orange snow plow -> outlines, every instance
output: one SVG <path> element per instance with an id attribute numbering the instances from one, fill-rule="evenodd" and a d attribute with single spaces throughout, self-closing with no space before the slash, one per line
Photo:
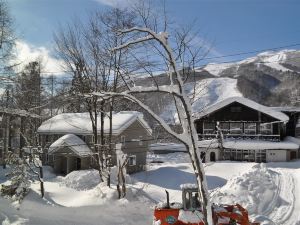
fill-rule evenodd
<path id="1" fill-rule="evenodd" d="M 198 190 L 196 186 L 188 184 L 190 185 L 182 185 L 182 203 L 169 203 L 169 194 L 166 190 L 167 196 L 167 203 L 156 205 L 154 213 L 154 220 L 153 225 L 204 225 L 203 220 L 203 215 L 201 209 L 201 204 L 198 195 Z M 219 205 L 213 204 L 212 207 L 213 219 L 214 225 L 258 225 L 261 223 L 254 222 L 250 222 L 249 219 L 247 210 L 238 204 L 232 205 Z"/>

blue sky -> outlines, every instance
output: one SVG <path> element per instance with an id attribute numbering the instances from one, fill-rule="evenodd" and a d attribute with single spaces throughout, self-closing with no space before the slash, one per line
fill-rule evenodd
<path id="1" fill-rule="evenodd" d="M 200 29 L 202 37 L 208 42 L 213 44 L 213 49 L 211 57 L 251 51 L 295 44 L 300 44 L 300 1 L 296 0 L 166 0 L 167 10 L 170 18 L 179 24 L 185 25 L 195 20 L 195 26 Z M 127 0 L 9 0 L 8 3 L 15 20 L 17 33 L 24 42 L 37 47 L 44 47 L 51 53 L 51 47 L 53 40 L 53 33 L 58 26 L 75 17 L 87 18 L 88 14 L 95 9 L 104 10 L 112 4 L 112 1 L 117 1 L 123 3 Z M 247 57 L 252 55 L 247 55 L 217 59 L 214 61 L 229 61 Z M 294 49 L 300 49 L 300 45 L 292 48 Z"/>

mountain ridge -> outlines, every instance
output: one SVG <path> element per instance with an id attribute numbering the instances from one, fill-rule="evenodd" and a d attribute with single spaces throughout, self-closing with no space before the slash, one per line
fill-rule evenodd
<path id="1" fill-rule="evenodd" d="M 194 83 L 196 92 L 201 89 L 203 93 L 197 93 L 194 99 L 192 99 L 193 107 L 194 112 L 201 110 L 206 107 L 228 97 L 241 96 L 245 97 L 264 105 L 271 106 L 294 106 L 299 105 L 300 91 L 300 50 L 283 50 L 279 51 L 271 51 L 259 53 L 255 56 L 235 62 L 221 63 L 211 63 L 195 70 L 194 76 L 187 78 L 185 85 L 186 92 L 191 96 L 194 89 Z M 145 96 L 143 100 L 148 104 L 168 122 L 172 122 L 176 121 L 176 110 L 172 99 L 164 96 L 162 101 L 158 95 Z M 148 86 L 154 85 L 151 78 L 138 78 L 135 85 Z M 155 75 L 158 85 L 167 85 L 169 81 L 165 74 Z"/>

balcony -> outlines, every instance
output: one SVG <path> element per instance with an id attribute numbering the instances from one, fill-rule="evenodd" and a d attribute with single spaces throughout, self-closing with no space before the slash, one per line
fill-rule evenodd
<path id="1" fill-rule="evenodd" d="M 268 135 L 270 134 L 223 134 L 223 136 L 225 139 L 228 138 L 233 138 L 243 140 L 249 140 L 254 139 L 259 140 L 276 141 L 280 141 L 280 135 L 274 134 Z M 208 134 L 198 134 L 198 139 L 201 140 L 207 140 L 211 139 L 216 138 L 216 134 L 210 134 L 206 133 Z"/>

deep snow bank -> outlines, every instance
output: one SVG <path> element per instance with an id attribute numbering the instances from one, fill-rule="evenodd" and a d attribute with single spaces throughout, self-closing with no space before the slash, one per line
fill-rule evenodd
<path id="1" fill-rule="evenodd" d="M 96 187 L 100 182 L 99 172 L 96 170 L 90 169 L 92 170 L 84 170 L 74 171 L 65 176 L 60 178 L 61 184 L 65 185 L 67 187 L 72 188 L 78 190 L 86 190 L 91 189 Z"/>
<path id="2" fill-rule="evenodd" d="M 277 190 L 279 178 L 278 174 L 270 169 L 266 168 L 265 164 L 260 164 L 255 166 L 247 172 L 238 176 L 229 179 L 227 183 L 223 187 L 215 189 L 211 194 L 212 200 L 214 203 L 227 204 L 232 204 L 239 203 L 248 210 L 249 214 L 262 215 L 267 211 L 270 206 L 276 204 L 277 194 Z"/>

